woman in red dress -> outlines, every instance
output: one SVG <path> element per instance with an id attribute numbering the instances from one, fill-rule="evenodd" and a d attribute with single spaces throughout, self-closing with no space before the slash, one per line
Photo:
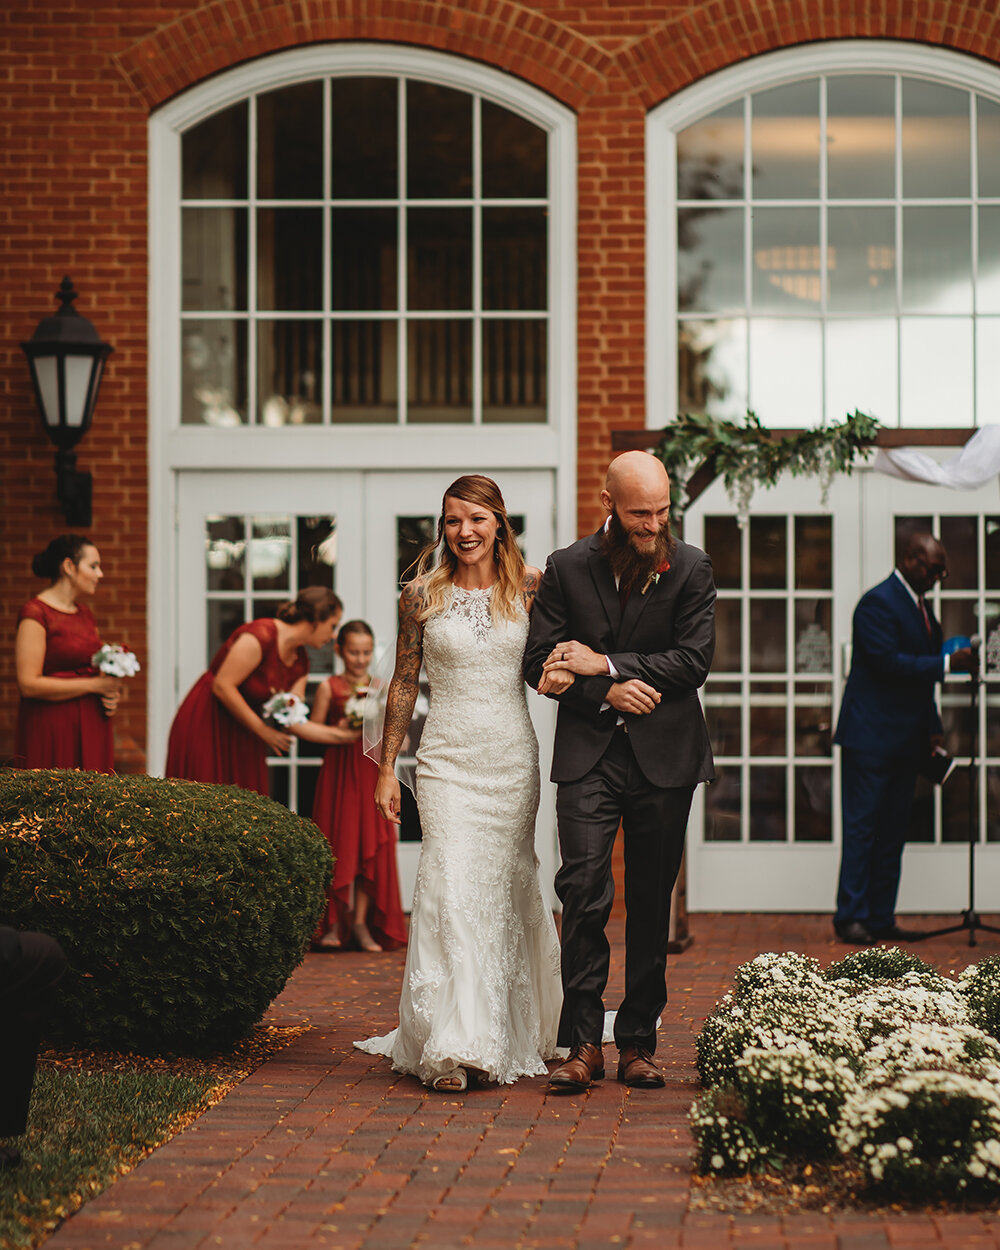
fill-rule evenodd
<path id="1" fill-rule="evenodd" d="M 342 603 L 330 589 L 309 586 L 279 608 L 276 617 L 253 620 L 239 627 L 220 648 L 207 671 L 194 685 L 176 712 L 169 737 L 165 776 L 196 781 L 235 785 L 268 795 L 267 755 L 282 754 L 291 746 L 292 735 L 323 744 L 341 740 L 332 730 L 309 722 L 284 729 L 268 724 L 259 713 L 272 694 L 283 692 L 304 696 L 309 667 L 305 647 L 320 647 L 329 642 L 342 614 Z"/>
<path id="2" fill-rule="evenodd" d="M 15 645 L 16 678 L 21 698 L 17 722 L 14 763 L 19 767 L 84 769 L 109 773 L 115 769 L 111 717 L 116 711 L 122 687 L 121 680 L 100 673 L 91 660 L 101 643 L 94 617 L 81 598 L 93 596 L 103 575 L 98 548 L 85 537 L 68 533 L 57 538 L 32 559 L 34 575 L 48 578 L 51 584 L 23 606 L 19 614 Z"/>
<path id="3" fill-rule="evenodd" d="M 356 619 L 341 627 L 336 645 L 345 667 L 344 675 L 334 675 L 319 686 L 311 713 L 313 722 L 339 728 L 351 738 L 343 744 L 327 748 L 315 791 L 313 819 L 326 836 L 336 859 L 327 908 L 314 949 L 337 949 L 350 937 L 364 951 L 378 951 L 404 945 L 408 935 L 401 906 L 396 860 L 396 827 L 378 814 L 372 799 L 378 775 L 377 765 L 364 754 L 360 729 L 350 727 L 344 711 L 349 698 L 368 688 L 374 640 L 370 626 Z"/>

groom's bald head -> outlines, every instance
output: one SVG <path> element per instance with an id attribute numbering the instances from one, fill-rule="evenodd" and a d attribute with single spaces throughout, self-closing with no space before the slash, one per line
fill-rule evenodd
<path id="1" fill-rule="evenodd" d="M 609 512 L 616 507 L 620 510 L 628 510 L 636 501 L 669 506 L 670 498 L 670 484 L 668 475 L 662 462 L 652 454 L 642 451 L 628 451 L 615 458 L 608 467 L 605 488 L 601 495 L 602 503 Z"/>

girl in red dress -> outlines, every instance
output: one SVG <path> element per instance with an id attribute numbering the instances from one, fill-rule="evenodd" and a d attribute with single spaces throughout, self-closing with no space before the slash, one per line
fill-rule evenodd
<path id="1" fill-rule="evenodd" d="M 85 537 L 68 533 L 57 538 L 32 559 L 32 570 L 36 576 L 49 578 L 50 585 L 20 609 L 15 644 L 16 679 L 21 697 L 15 740 L 15 764 L 19 767 L 84 769 L 109 773 L 114 771 L 112 720 L 122 691 L 122 680 L 99 673 L 91 658 L 101 645 L 95 620 L 82 598 L 93 596 L 103 575 L 98 548 Z"/>
<path id="2" fill-rule="evenodd" d="M 259 711 L 272 695 L 283 691 L 304 696 L 309 667 L 305 646 L 317 648 L 329 642 L 342 614 L 342 603 L 330 589 L 310 586 L 279 608 L 276 617 L 257 619 L 240 626 L 220 648 L 207 672 L 196 682 L 177 711 L 170 732 L 165 773 L 167 777 L 238 786 L 268 795 L 267 755 L 287 752 L 293 735 L 323 744 L 344 740 L 341 732 L 309 722 L 283 729 L 263 721 Z"/>
<path id="3" fill-rule="evenodd" d="M 351 728 L 344 709 L 349 699 L 368 687 L 374 640 L 370 626 L 357 619 L 342 626 L 336 644 L 345 667 L 344 674 L 332 676 L 319 686 L 310 717 L 319 725 L 337 726 L 351 739 L 327 749 L 314 792 L 313 820 L 327 837 L 336 860 L 327 909 L 314 949 L 337 949 L 350 937 L 364 951 L 378 951 L 404 945 L 408 935 L 401 906 L 396 861 L 396 827 L 377 814 L 372 798 L 378 775 L 377 765 L 364 754 L 360 728 Z"/>

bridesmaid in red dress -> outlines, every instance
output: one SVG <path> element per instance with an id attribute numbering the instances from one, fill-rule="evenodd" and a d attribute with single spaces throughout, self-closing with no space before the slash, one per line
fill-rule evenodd
<path id="1" fill-rule="evenodd" d="M 351 696 L 368 687 L 374 640 L 370 626 L 356 619 L 341 627 L 336 645 L 345 667 L 344 675 L 334 675 L 320 685 L 311 712 L 312 721 L 334 727 L 351 736 L 344 744 L 328 747 L 317 781 L 312 818 L 328 839 L 336 860 L 327 908 L 314 949 L 337 949 L 350 938 L 364 951 L 378 951 L 406 944 L 407 930 L 401 905 L 396 862 L 396 826 L 380 817 L 372 800 L 379 767 L 364 754 L 360 729 L 350 729 L 344 709 Z"/>
<path id="2" fill-rule="evenodd" d="M 102 646 L 95 620 L 82 598 L 93 596 L 103 575 L 98 548 L 85 537 L 68 533 L 57 538 L 31 560 L 34 575 L 50 579 L 50 585 L 20 609 L 15 644 L 16 679 L 21 697 L 16 730 L 14 763 L 19 767 L 84 769 L 108 773 L 115 771 L 111 717 L 116 711 L 122 687 L 122 680 L 102 674 L 92 665 L 92 656 Z"/>
<path id="3" fill-rule="evenodd" d="M 293 735 L 326 745 L 341 739 L 331 729 L 307 722 L 285 730 L 264 722 L 259 712 L 273 693 L 286 692 L 304 696 L 309 667 L 305 646 L 317 648 L 329 642 L 342 614 L 342 603 L 330 589 L 309 586 L 279 608 L 276 617 L 253 620 L 236 629 L 215 656 L 208 671 L 196 682 L 178 709 L 170 731 L 165 773 L 167 777 L 238 786 L 268 795 L 267 756 L 287 752 Z"/>

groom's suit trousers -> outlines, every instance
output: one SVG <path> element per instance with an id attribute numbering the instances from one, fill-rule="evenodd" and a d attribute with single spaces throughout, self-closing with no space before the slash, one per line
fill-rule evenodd
<path id="1" fill-rule="evenodd" d="M 620 822 L 624 833 L 626 936 L 625 994 L 615 1020 L 615 1040 L 618 1046 L 634 1045 L 655 1051 L 656 1023 L 666 1004 L 665 978 L 671 893 L 678 873 L 694 786 L 664 788 L 650 784 L 637 764 L 625 728 L 619 726 L 599 762 L 579 780 L 558 785 L 557 812 L 562 863 L 554 884 L 562 905 L 562 973 L 564 998 L 558 1037 L 559 1046 L 601 1042 L 604 1025 L 603 994 L 609 974 L 610 947 L 605 931 L 614 900 L 612 853 Z"/>

